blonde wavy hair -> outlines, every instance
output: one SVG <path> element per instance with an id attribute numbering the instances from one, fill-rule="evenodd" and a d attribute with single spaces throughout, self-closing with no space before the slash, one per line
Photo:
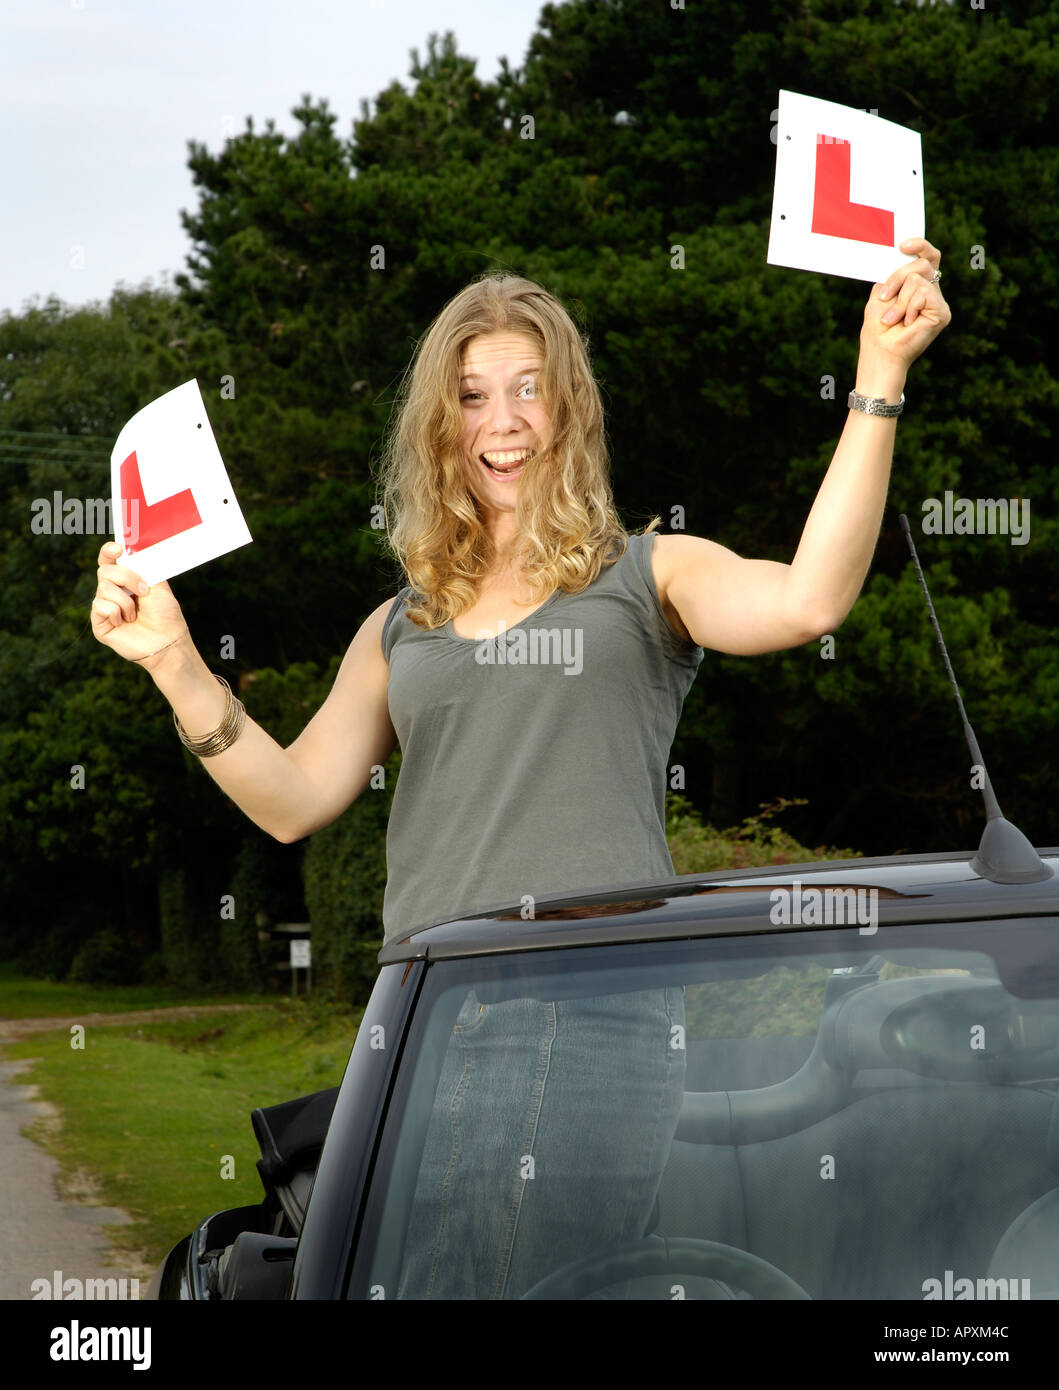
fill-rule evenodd
<path id="1" fill-rule="evenodd" d="M 429 630 L 441 626 L 474 604 L 478 583 L 496 557 L 476 498 L 470 489 L 458 440 L 463 423 L 458 388 L 464 348 L 477 336 L 497 332 L 526 333 L 537 345 L 544 365 L 537 379 L 536 398 L 548 408 L 552 440 L 524 468 L 517 494 L 516 512 L 523 572 L 539 602 L 555 591 L 579 593 L 624 552 L 629 537 L 614 508 L 602 400 L 591 366 L 588 344 L 561 303 L 538 283 L 515 275 L 493 272 L 474 280 L 445 305 L 420 341 L 400 382 L 379 468 L 378 492 L 387 526 L 387 545 L 403 570 L 414 596 L 405 609 L 413 624 Z M 656 516 L 644 530 L 653 531 L 660 523 Z"/>

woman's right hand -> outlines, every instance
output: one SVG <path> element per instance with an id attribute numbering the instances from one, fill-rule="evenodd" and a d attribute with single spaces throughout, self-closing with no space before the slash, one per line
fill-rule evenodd
<path id="1" fill-rule="evenodd" d="M 188 631 L 179 605 L 166 581 L 157 583 L 145 594 L 141 594 L 142 579 L 134 570 L 117 562 L 125 551 L 116 542 L 106 542 L 101 547 L 98 559 L 98 585 L 91 607 L 91 626 L 95 638 L 128 660 L 140 660 L 175 642 Z"/>

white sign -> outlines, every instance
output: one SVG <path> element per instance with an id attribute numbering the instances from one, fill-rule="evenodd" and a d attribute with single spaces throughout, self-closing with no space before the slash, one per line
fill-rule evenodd
<path id="1" fill-rule="evenodd" d="M 311 944 L 309 940 L 291 940 L 290 945 L 290 964 L 292 968 L 309 968 L 311 964 Z"/>
<path id="2" fill-rule="evenodd" d="M 123 426 L 111 454 L 112 493 L 115 540 L 124 546 L 123 561 L 151 585 L 184 572 L 252 541 L 218 449 L 196 380 L 191 380 L 145 406 Z"/>
<path id="3" fill-rule="evenodd" d="M 897 250 L 903 240 L 925 236 L 924 180 L 920 134 L 870 113 L 781 89 L 775 131 L 777 152 L 771 229 L 767 263 L 882 283 L 900 265 L 916 259 Z"/>

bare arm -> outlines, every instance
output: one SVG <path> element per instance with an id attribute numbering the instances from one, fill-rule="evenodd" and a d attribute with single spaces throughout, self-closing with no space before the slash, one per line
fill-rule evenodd
<path id="1" fill-rule="evenodd" d="M 337 818 L 366 787 L 373 766 L 384 764 L 398 742 L 389 717 L 387 696 L 388 664 L 381 647 L 381 632 L 393 599 L 381 604 L 362 625 L 348 649 L 328 698 L 296 741 L 285 750 L 248 716 L 234 745 L 201 761 L 212 778 L 254 823 L 286 844 L 314 832 Z M 167 699 L 189 737 L 200 738 L 215 729 L 222 719 L 227 696 L 195 647 L 178 603 L 166 581 L 149 588 L 129 565 L 121 563 L 122 546 L 106 542 L 99 552 L 98 584 L 90 615 L 95 638 L 124 658 L 142 664 Z"/>
<path id="2" fill-rule="evenodd" d="M 837 628 L 849 613 L 863 585 L 875 549 L 887 493 L 896 432 L 896 419 L 850 411 L 835 453 L 806 522 L 791 564 L 743 558 L 716 543 L 697 537 L 664 536 L 655 541 L 655 575 L 660 598 L 677 631 L 685 630 L 699 645 L 734 654 L 753 655 L 800 645 Z M 901 249 L 919 258 L 903 265 L 872 292 L 864 311 L 855 391 L 896 403 L 903 389 L 908 368 L 952 318 L 936 282 L 925 277 L 936 273 L 941 254 L 927 240 L 917 238 L 901 243 Z"/>
<path id="3" fill-rule="evenodd" d="M 847 615 L 863 585 L 877 541 L 887 491 L 896 432 L 896 420 L 850 411 L 839 444 L 805 525 L 793 563 L 744 558 L 714 541 L 692 536 L 660 535 L 654 543 L 658 558 L 654 568 L 661 599 L 673 607 L 693 640 L 703 647 L 739 655 L 754 655 L 801 645 L 836 629 Z M 857 379 L 858 392 L 897 401 L 903 388 L 903 376 L 879 372 L 872 376 L 862 370 Z"/>
<path id="4" fill-rule="evenodd" d="M 379 606 L 364 622 L 349 647 L 327 699 L 297 739 L 285 750 L 248 716 L 238 740 L 225 752 L 200 760 L 211 777 L 254 823 L 285 844 L 301 839 L 335 820 L 367 786 L 373 766 L 384 764 L 398 742 L 389 717 L 387 698 L 388 666 L 381 647 L 382 626 L 393 599 Z M 188 637 L 158 657 L 149 672 L 190 737 L 202 737 L 221 722 L 226 696 Z"/>

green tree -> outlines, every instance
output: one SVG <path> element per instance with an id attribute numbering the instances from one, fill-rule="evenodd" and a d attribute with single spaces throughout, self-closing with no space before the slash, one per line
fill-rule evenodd
<path id="1" fill-rule="evenodd" d="M 981 819 L 954 710 L 895 516 L 909 512 L 959 679 L 1006 813 L 1041 843 L 1050 840 L 1051 732 L 1059 711 L 1056 381 L 1050 346 L 1059 287 L 1052 233 L 1059 155 L 1054 138 L 1059 12 L 1042 1 L 993 10 L 827 0 L 806 4 L 646 6 L 639 0 L 577 0 L 543 8 L 523 65 L 482 83 L 452 34 L 431 35 L 407 86 L 390 84 L 341 140 L 326 101 L 302 98 L 294 137 L 247 128 L 217 152 L 189 146 L 199 206 L 184 218 L 194 249 L 175 293 L 121 288 L 106 305 L 70 311 L 54 300 L 0 321 L 0 737 L 5 932 L 64 961 L 121 906 L 119 928 L 148 951 L 166 937 L 177 974 L 198 924 L 212 934 L 251 826 L 182 751 L 151 683 L 93 643 L 86 624 L 99 537 L 33 534 L 30 504 L 56 490 L 105 493 L 110 441 L 144 402 L 196 377 L 255 542 L 173 583 L 206 659 L 239 682 L 251 713 L 284 744 L 312 717 L 358 624 L 400 581 L 380 549 L 371 472 L 400 373 L 435 313 L 477 273 L 503 267 L 539 280 L 563 299 L 589 335 L 607 407 L 616 497 L 630 527 L 654 514 L 752 556 L 789 560 L 844 423 L 866 285 L 767 265 L 777 94 L 783 87 L 874 110 L 923 134 L 927 235 L 940 248 L 953 325 L 913 368 L 897 442 L 891 500 L 869 582 L 829 653 L 815 645 L 751 660 L 708 654 L 673 749 L 690 802 L 714 825 L 741 822 L 762 803 L 791 797 L 790 832 L 801 843 L 857 844 L 867 853 L 976 844 Z M 281 874 L 293 894 L 303 854 L 310 912 L 341 913 L 334 862 L 360 854 L 355 910 L 378 913 L 384 804 L 365 795 L 339 827 L 291 850 Z M 1004 536 L 925 536 L 918 525 L 926 498 L 954 495 L 1031 499 L 1032 543 L 1013 547 Z M 186 863 L 208 865 L 198 908 L 173 878 Z M 69 786 L 74 764 L 85 766 L 84 788 Z"/>

